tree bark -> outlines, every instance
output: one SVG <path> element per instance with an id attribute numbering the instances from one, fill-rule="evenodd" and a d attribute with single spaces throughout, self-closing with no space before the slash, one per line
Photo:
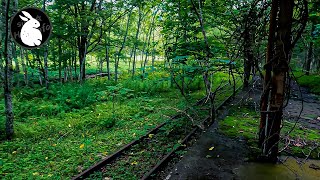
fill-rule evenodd
<path id="1" fill-rule="evenodd" d="M 305 68 L 306 72 L 306 75 L 309 75 L 310 74 L 312 59 L 313 61 L 313 48 L 314 44 L 313 42 L 313 38 L 312 38 L 310 43 L 309 44 L 308 52 L 307 54 L 306 69 Z M 312 37 L 312 33 L 313 33 L 315 29 L 315 25 L 312 23 L 311 33 L 311 37 Z"/>
<path id="2" fill-rule="evenodd" d="M 153 16 L 152 20 L 152 24 L 151 22 L 150 27 L 148 32 L 150 32 L 147 34 L 148 38 L 146 47 L 146 56 L 144 61 L 143 70 L 143 76 L 145 76 L 146 67 L 148 59 L 149 53 L 149 47 L 152 33 L 154 29 L 154 23 L 156 15 L 157 15 L 158 9 L 157 9 Z"/>
<path id="3" fill-rule="evenodd" d="M 45 85 L 47 91 L 49 89 L 49 85 L 48 70 L 48 49 L 47 45 L 44 45 L 43 49 L 44 47 L 44 73 Z M 45 13 L 46 9 L 46 0 L 43 0 L 43 10 Z"/>
<path id="4" fill-rule="evenodd" d="M 24 78 L 25 85 L 28 85 L 28 73 L 26 63 L 24 61 L 24 55 L 23 52 L 25 51 L 21 48 L 20 47 L 21 58 L 21 62 L 23 70 Z M 26 51 L 26 53 L 26 58 L 28 55 Z"/>
<path id="5" fill-rule="evenodd" d="M 72 65 L 73 62 L 73 57 L 74 56 L 70 57 L 68 64 L 69 62 L 68 67 L 68 68 L 69 74 L 68 72 L 71 81 L 73 81 Z M 71 53 L 73 56 L 73 52 L 72 54 L 73 50 L 74 49 L 71 49 Z"/>
<path id="6" fill-rule="evenodd" d="M 214 121 L 215 117 L 215 111 L 214 100 L 215 96 L 213 92 L 212 91 L 212 86 L 209 77 L 209 72 L 207 67 L 209 67 L 210 58 L 211 56 L 211 52 L 208 40 L 204 26 L 204 21 L 202 13 L 202 9 L 201 7 L 202 1 L 200 0 L 198 0 L 198 4 L 199 12 L 198 11 L 195 3 L 191 0 L 192 5 L 195 12 L 198 18 L 198 19 L 202 33 L 205 44 L 205 48 L 204 51 L 206 54 L 204 63 L 201 63 L 205 70 L 203 74 L 203 78 L 206 89 L 206 93 L 208 97 L 210 100 L 210 107 L 209 112 L 211 119 L 211 121 Z"/>
<path id="7" fill-rule="evenodd" d="M 118 80 L 118 70 L 119 64 L 121 53 L 125 46 L 126 41 L 128 33 L 129 27 L 130 22 L 131 14 L 132 11 L 130 11 L 128 15 L 127 23 L 126 28 L 126 29 L 123 41 L 121 46 L 118 52 L 118 54 L 117 58 L 115 62 L 115 82 L 119 81 Z"/>
<path id="8" fill-rule="evenodd" d="M 244 62 L 244 80 L 243 87 L 248 89 L 251 72 L 253 72 L 255 62 L 254 57 L 253 51 L 254 41 L 254 27 L 253 21 L 257 21 L 256 20 L 254 16 L 255 13 L 253 9 L 249 12 L 247 19 L 246 17 L 245 21 L 247 21 L 243 23 L 245 23 L 244 37 L 243 35 L 244 41 L 244 57 L 245 55 Z M 254 8 L 256 7 L 252 7 L 250 8 Z"/>
<path id="9" fill-rule="evenodd" d="M 284 97 L 285 97 L 287 90 L 287 75 L 289 67 L 289 63 L 291 56 L 292 45 L 291 42 L 291 34 L 292 20 L 294 4 L 294 0 L 282 0 L 277 2 L 279 6 L 278 25 L 276 31 L 276 42 L 275 53 L 274 58 L 267 63 L 271 63 L 272 70 L 271 83 L 271 90 L 267 120 L 265 126 L 265 136 L 263 140 L 263 147 L 262 151 L 267 161 L 273 162 L 277 161 L 278 150 L 278 146 L 280 139 L 280 133 L 283 110 Z"/>
<path id="10" fill-rule="evenodd" d="M 267 115 L 269 96 L 270 91 L 270 87 L 271 81 L 270 83 L 271 75 L 271 65 L 270 63 L 273 57 L 273 53 L 276 29 L 277 25 L 277 15 L 279 6 L 278 4 L 278 0 L 272 0 L 272 3 L 270 17 L 269 31 L 266 58 L 266 63 L 264 67 L 265 67 L 266 73 L 264 77 L 264 85 L 263 92 L 261 97 L 260 106 L 261 114 L 259 130 L 259 147 L 263 148 L 262 147 L 265 142 L 266 134 L 265 132 Z"/>
<path id="11" fill-rule="evenodd" d="M 13 123 L 14 121 L 13 106 L 12 102 L 11 83 L 12 69 L 11 56 L 10 58 L 11 53 L 8 48 L 9 44 L 9 14 L 10 0 L 4 1 L 6 0 L 3 0 L 2 3 L 4 15 L 5 34 L 4 47 L 5 66 L 4 69 L 4 86 L 3 84 L 4 90 L 5 104 L 6 124 L 6 136 L 9 140 L 13 138 L 14 131 L 14 127 Z"/>
<path id="12" fill-rule="evenodd" d="M 132 78 L 133 78 L 135 74 L 136 62 L 136 52 L 138 41 L 140 29 L 142 17 L 141 12 L 140 6 L 139 8 L 138 6 L 139 10 L 139 14 L 137 27 L 137 31 L 135 36 L 134 47 L 133 55 L 132 70 Z"/>
<path id="13" fill-rule="evenodd" d="M 16 51 L 16 47 L 14 42 L 12 41 L 11 40 L 12 48 L 12 53 L 13 59 L 15 63 L 15 71 L 16 73 L 20 73 L 20 67 L 19 62 L 17 58 Z M 13 3 L 13 13 L 14 15 L 17 11 L 18 7 L 18 0 L 14 0 Z M 11 39 L 10 36 L 9 38 Z M 19 84 L 19 79 L 18 82 Z"/>
<path id="14" fill-rule="evenodd" d="M 59 64 L 58 62 L 59 68 L 59 78 L 61 84 L 62 82 L 62 53 L 61 42 L 61 38 L 58 38 L 58 56 Z"/>
<path id="15" fill-rule="evenodd" d="M 107 72 L 108 80 L 111 80 L 110 65 L 110 58 L 109 51 L 110 45 L 109 47 L 109 42 L 108 43 L 107 41 L 107 37 L 106 40 L 106 50 L 105 54 L 107 69 L 106 68 Z M 108 31 L 108 41 L 109 41 L 110 35 L 110 28 Z"/>

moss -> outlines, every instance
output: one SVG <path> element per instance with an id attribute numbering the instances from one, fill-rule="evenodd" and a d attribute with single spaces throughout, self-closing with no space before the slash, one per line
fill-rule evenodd
<path id="1" fill-rule="evenodd" d="M 219 126 L 222 132 L 227 135 L 233 137 L 243 136 L 244 137 L 248 140 L 249 140 L 250 144 L 254 142 L 258 131 L 258 120 L 255 118 L 256 114 L 255 112 L 250 110 L 251 109 L 235 107 L 237 108 L 232 108 L 228 116 L 223 120 L 219 122 Z"/>
<path id="2" fill-rule="evenodd" d="M 248 145 L 252 147 L 252 150 L 255 150 L 257 146 L 258 136 L 257 137 L 259 122 L 259 114 L 251 109 L 244 107 L 233 107 L 230 111 L 228 116 L 224 119 L 219 122 L 220 131 L 226 135 L 232 137 L 242 137 L 246 138 Z M 286 148 L 289 153 L 299 157 L 305 157 L 305 153 L 307 155 L 315 143 L 320 143 L 320 130 L 308 129 L 301 126 L 301 124 L 297 123 L 294 129 L 294 123 L 285 120 L 281 132 L 281 137 L 288 137 L 292 141 L 288 147 Z M 309 158 L 319 159 L 318 154 L 320 152 L 320 148 L 316 148 Z M 285 139 L 282 139 L 279 150 L 280 149 L 287 145 Z M 306 144 L 306 145 L 301 146 L 296 143 L 302 139 Z"/>
<path id="3" fill-rule="evenodd" d="M 301 73 L 296 72 L 295 75 L 297 78 L 298 83 L 302 86 L 305 87 L 309 88 L 311 92 L 315 94 L 320 95 L 320 75 L 316 74 L 309 75 L 305 75 Z"/>

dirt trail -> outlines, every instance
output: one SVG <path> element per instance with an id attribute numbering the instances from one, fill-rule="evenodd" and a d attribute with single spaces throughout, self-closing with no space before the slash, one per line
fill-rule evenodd
<path id="1" fill-rule="evenodd" d="M 223 135 L 218 132 L 218 122 L 225 117 L 231 104 L 237 104 L 243 100 L 248 99 L 248 96 L 253 99 L 256 105 L 256 111 L 259 107 L 259 100 L 261 93 L 261 86 L 249 93 L 245 92 L 239 93 L 235 99 L 230 104 L 228 108 L 225 107 L 219 118 L 206 132 L 202 134 L 198 141 L 194 145 L 188 149 L 188 151 L 178 163 L 170 167 L 170 166 L 165 169 L 166 175 L 163 179 L 171 180 L 198 179 L 241 179 L 235 169 L 245 164 L 250 154 L 249 149 L 246 144 L 244 139 L 240 137 L 234 138 L 230 138 Z M 311 128 L 320 129 L 320 105 L 318 97 L 309 93 L 309 91 L 305 88 L 301 88 L 302 97 L 304 100 L 303 106 L 304 108 L 299 121 L 304 127 Z M 292 83 L 292 92 L 287 106 L 284 112 L 285 119 L 288 119 L 295 122 L 299 115 L 301 110 L 301 100 L 299 88 L 296 83 Z M 214 150 L 210 151 L 210 147 L 214 147 Z"/>
<path id="2" fill-rule="evenodd" d="M 285 118 L 290 120 L 291 121 L 295 122 L 299 116 L 301 109 L 302 105 L 301 96 L 302 94 L 303 104 L 303 110 L 300 117 L 298 120 L 299 124 L 300 123 L 304 126 L 311 129 L 320 129 L 320 105 L 319 96 L 310 93 L 307 88 L 301 87 L 301 93 L 298 86 L 296 83 L 292 83 L 291 88 L 292 89 L 290 99 L 284 111 L 284 114 Z"/>
<path id="3" fill-rule="evenodd" d="M 212 126 L 208 128 L 206 132 L 201 135 L 201 136 L 193 146 L 188 149 L 188 151 L 181 160 L 181 161 L 174 165 L 174 167 L 168 167 L 166 177 L 162 177 L 165 179 L 175 180 L 176 179 L 182 180 L 189 179 L 199 179 L 203 180 L 208 179 L 233 179 L 237 177 L 233 169 L 244 163 L 248 159 L 249 151 L 244 139 L 240 137 L 233 139 L 226 136 L 218 132 L 218 120 Z M 223 111 L 217 119 L 223 119 L 228 114 L 228 110 L 225 106 Z M 240 93 L 232 103 L 239 102 L 247 93 Z"/>

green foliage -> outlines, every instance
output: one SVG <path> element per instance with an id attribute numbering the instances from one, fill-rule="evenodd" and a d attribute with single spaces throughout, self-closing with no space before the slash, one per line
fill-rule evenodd
<path id="1" fill-rule="evenodd" d="M 114 126 L 116 122 L 116 118 L 114 117 L 110 117 L 112 118 L 101 118 L 103 119 L 98 118 L 99 124 L 101 126 L 105 128 L 110 128 Z"/>
<path id="2" fill-rule="evenodd" d="M 298 78 L 297 80 L 300 85 L 306 87 L 308 87 L 312 93 L 320 95 L 320 75 L 315 74 L 311 75 L 304 75 L 301 73 L 295 73 L 295 74 Z"/>
<path id="3" fill-rule="evenodd" d="M 22 104 L 31 104 L 27 107 L 32 108 L 31 103 L 35 109 L 22 109 L 24 113 L 31 114 L 31 116 L 20 115 L 16 116 L 15 127 L 15 136 L 14 140 L 1 142 L 0 147 L 1 151 L 0 156 L 0 173 L 2 178 L 7 179 L 11 179 L 16 177 L 38 179 L 36 178 L 57 179 L 61 179 L 69 178 L 83 170 L 107 155 L 115 151 L 124 144 L 129 142 L 145 133 L 150 128 L 166 120 L 162 114 L 170 115 L 176 112 L 172 110 L 161 109 L 160 103 L 179 108 L 183 108 L 183 99 L 177 95 L 176 91 L 172 88 L 169 92 L 163 93 L 159 92 L 152 96 L 147 94 L 133 92 L 131 88 L 121 85 L 104 84 L 103 80 L 99 79 L 86 82 L 85 86 L 73 84 L 57 85 L 52 85 L 52 89 L 57 88 L 60 92 L 48 98 L 39 99 L 35 94 L 42 94 L 28 92 L 36 96 L 30 97 L 25 95 L 26 91 L 19 95 L 20 101 L 14 103 L 22 107 Z M 72 100 L 72 96 L 79 96 L 81 95 L 86 97 L 80 99 L 93 99 L 85 102 L 86 106 L 77 104 L 81 108 L 74 111 L 67 112 L 66 107 L 62 107 L 65 112 L 50 117 L 37 111 L 44 105 L 48 105 L 58 102 L 67 106 L 76 104 L 75 102 L 65 103 L 66 98 Z M 118 97 L 113 100 L 110 96 L 106 99 L 95 101 L 96 96 L 102 96 L 106 94 L 117 94 Z M 86 85 L 100 93 L 84 89 Z M 127 98 L 132 92 L 135 96 L 137 98 Z M 135 83 L 125 82 L 133 88 Z M 3 116 L 1 116 L 0 122 L 4 125 Z M 20 111 L 20 107 L 15 109 L 16 111 Z M 18 91 L 14 96 L 18 96 Z M 92 93 L 87 95 L 85 92 Z M 1 127 L 0 132 L 4 129 Z"/>

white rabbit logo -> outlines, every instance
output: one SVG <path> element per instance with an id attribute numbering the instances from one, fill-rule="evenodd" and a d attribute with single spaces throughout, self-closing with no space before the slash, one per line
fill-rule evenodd
<path id="1" fill-rule="evenodd" d="M 28 12 L 24 11 L 21 12 L 25 15 L 23 16 L 19 15 L 20 19 L 21 19 L 26 22 L 22 27 L 20 34 L 21 40 L 25 45 L 32 46 L 37 46 L 41 45 L 42 39 L 42 34 L 40 30 L 38 29 L 36 29 L 40 27 L 40 22 L 31 16 Z"/>

